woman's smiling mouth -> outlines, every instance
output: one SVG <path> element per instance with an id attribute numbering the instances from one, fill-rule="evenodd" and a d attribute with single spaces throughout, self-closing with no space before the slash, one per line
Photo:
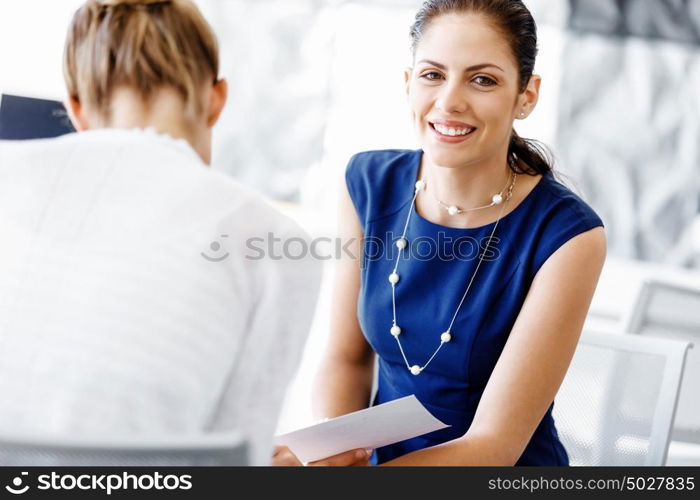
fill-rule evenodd
<path id="1" fill-rule="evenodd" d="M 459 122 L 439 121 L 434 122 L 428 122 L 431 129 L 440 141 L 452 143 L 464 141 L 472 135 L 478 129 L 468 124 Z"/>

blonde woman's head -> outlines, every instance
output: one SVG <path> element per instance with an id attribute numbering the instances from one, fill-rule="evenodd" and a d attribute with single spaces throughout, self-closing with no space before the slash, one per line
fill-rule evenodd
<path id="1" fill-rule="evenodd" d="M 208 164 L 210 160 L 211 128 L 218 118 L 226 99 L 226 83 L 218 78 L 219 68 L 218 44 L 212 29 L 191 0 L 88 0 L 74 15 L 67 37 L 64 56 L 64 73 L 72 118 L 79 130 L 107 127 L 154 127 L 165 133 L 187 139 Z"/>

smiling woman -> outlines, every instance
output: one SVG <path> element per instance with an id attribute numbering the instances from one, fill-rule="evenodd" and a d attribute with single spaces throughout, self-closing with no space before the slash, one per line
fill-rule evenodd
<path id="1" fill-rule="evenodd" d="M 322 419 L 364 408 L 370 400 L 375 355 L 378 359 L 377 392 L 370 404 L 379 404 L 412 394 L 450 428 L 375 450 L 374 463 L 392 465 L 566 465 L 569 461 L 552 419 L 552 401 L 570 363 L 605 256 L 605 238 L 600 218 L 583 201 L 555 179 L 542 148 L 516 135 L 513 120 L 527 118 L 537 104 L 541 78 L 533 73 L 537 48 L 536 23 L 520 0 L 428 0 L 419 11 L 411 30 L 413 66 L 405 71 L 405 87 L 413 125 L 421 145 L 420 151 L 390 150 L 355 154 L 347 169 L 340 209 L 340 237 L 394 246 L 397 250 L 378 257 L 342 260 L 337 267 L 331 339 L 316 384 L 315 413 Z M 459 247 L 467 239 L 479 242 L 477 251 L 465 258 Z M 436 242 L 440 249 L 428 259 L 422 258 L 420 244 Z"/>

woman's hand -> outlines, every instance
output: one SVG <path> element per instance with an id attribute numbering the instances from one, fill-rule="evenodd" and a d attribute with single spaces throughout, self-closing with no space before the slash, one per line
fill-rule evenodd
<path id="1" fill-rule="evenodd" d="M 338 467 L 351 466 L 370 466 L 369 459 L 372 453 L 371 449 L 357 449 L 348 451 L 317 461 L 308 463 L 307 466 L 334 466 Z M 304 466 L 289 448 L 285 446 L 276 446 L 272 461 L 272 466 Z"/>

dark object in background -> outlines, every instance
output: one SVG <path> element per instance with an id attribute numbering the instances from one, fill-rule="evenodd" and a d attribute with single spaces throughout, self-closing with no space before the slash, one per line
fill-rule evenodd
<path id="1" fill-rule="evenodd" d="M 65 108 L 61 102 L 57 101 L 24 97 L 4 94 L 0 98 L 0 140 L 23 140 L 55 137 L 67 134 L 75 131 L 70 121 Z"/>
<path id="2" fill-rule="evenodd" d="M 685 43 L 696 45 L 700 45 L 700 0 L 570 0 L 570 19 L 569 24 L 572 30 L 584 33 L 590 32 L 612 36 L 625 37 L 636 37 Z"/>

